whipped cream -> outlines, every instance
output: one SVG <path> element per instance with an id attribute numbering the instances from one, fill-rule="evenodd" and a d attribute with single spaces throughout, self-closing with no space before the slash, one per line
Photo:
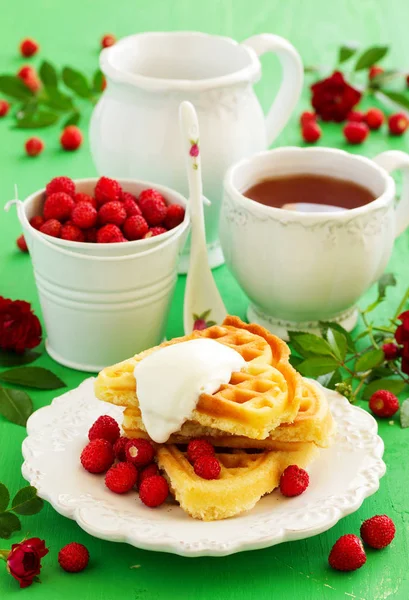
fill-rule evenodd
<path id="1" fill-rule="evenodd" d="M 185 421 L 190 418 L 202 393 L 212 394 L 218 390 L 221 385 L 229 382 L 233 373 L 241 370 L 246 364 L 242 356 L 232 348 L 210 339 L 202 338 L 174 344 L 157 350 L 138 363 L 134 370 L 138 399 L 144 425 L 150 437 L 157 443 L 165 443 L 172 433 L 177 432 Z"/>

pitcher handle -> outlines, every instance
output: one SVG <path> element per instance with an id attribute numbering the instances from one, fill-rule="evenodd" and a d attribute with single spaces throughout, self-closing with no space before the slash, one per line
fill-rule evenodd
<path id="1" fill-rule="evenodd" d="M 280 61 L 282 69 L 282 83 L 270 109 L 266 117 L 267 141 L 269 147 L 282 130 L 288 121 L 299 99 L 302 90 L 303 80 L 303 67 L 301 59 L 295 48 L 285 39 L 277 35 L 264 33 L 252 36 L 242 43 L 251 48 L 260 56 L 267 52 L 271 52 L 277 55 Z"/>
<path id="2" fill-rule="evenodd" d="M 396 225 L 395 230 L 395 237 L 398 237 L 409 225 L 409 154 L 396 150 L 392 150 L 390 151 L 386 151 L 377 156 L 373 159 L 379 166 L 383 168 L 389 173 L 397 169 L 402 170 L 403 178 L 403 186 L 400 199 L 395 208 L 395 221 Z"/>

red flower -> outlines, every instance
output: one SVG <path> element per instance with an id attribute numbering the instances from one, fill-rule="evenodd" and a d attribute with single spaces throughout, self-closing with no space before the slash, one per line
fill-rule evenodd
<path id="1" fill-rule="evenodd" d="M 40 343 L 42 332 L 41 325 L 38 319 L 34 314 L 29 303 L 19 300 L 13 301 L 0 296 L 0 349 L 7 351 L 11 350 L 21 354 L 24 350 L 36 347 Z"/>
<path id="2" fill-rule="evenodd" d="M 395 338 L 398 344 L 404 344 L 409 341 L 409 311 L 405 311 L 399 315 L 398 319 L 403 323 L 396 329 L 395 334 Z"/>
<path id="3" fill-rule="evenodd" d="M 345 120 L 347 115 L 360 100 L 362 94 L 346 82 L 342 73 L 337 71 L 328 78 L 318 82 L 311 86 L 312 96 L 311 103 L 317 114 L 325 121 L 330 121 L 341 122 Z"/>
<path id="4" fill-rule="evenodd" d="M 20 587 L 23 588 L 30 586 L 40 573 L 41 567 L 41 558 L 45 556 L 48 552 L 44 541 L 37 538 L 30 538 L 18 544 L 13 544 L 10 552 L 7 558 L 7 568 L 10 574 L 20 583 Z"/>

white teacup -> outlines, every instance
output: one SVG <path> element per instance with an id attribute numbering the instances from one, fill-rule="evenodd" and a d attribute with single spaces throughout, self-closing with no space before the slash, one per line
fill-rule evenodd
<path id="1" fill-rule="evenodd" d="M 220 238 L 227 265 L 250 300 L 247 316 L 250 321 L 259 323 L 286 339 L 288 330 L 315 330 L 321 320 L 336 321 L 351 331 L 357 320 L 356 301 L 382 274 L 392 253 L 394 240 L 409 225 L 409 155 L 399 151 L 384 152 L 372 160 L 340 150 L 327 148 L 297 148 L 287 147 L 260 153 L 234 164 L 226 173 L 220 227 Z M 243 192 L 256 183 L 272 177 L 293 174 L 321 174 L 355 182 L 370 190 L 376 199 L 368 204 L 346 211 L 304 213 L 262 205 L 244 196 Z M 404 183 L 401 201 L 395 205 L 395 183 L 389 173 L 396 169 L 404 169 Z"/>

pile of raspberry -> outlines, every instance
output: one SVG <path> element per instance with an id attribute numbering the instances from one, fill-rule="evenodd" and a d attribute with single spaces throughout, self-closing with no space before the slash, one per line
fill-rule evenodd
<path id="1" fill-rule="evenodd" d="M 116 243 L 144 239 L 163 234 L 179 225 L 184 220 L 185 210 L 181 205 L 168 205 L 164 197 L 154 189 L 143 190 L 138 198 L 128 192 L 124 191 L 118 181 L 102 176 L 96 184 L 93 195 L 77 192 L 74 181 L 67 177 L 57 177 L 50 181 L 46 187 L 42 214 L 32 218 L 29 223 L 36 229 L 45 234 L 66 240 L 77 242 L 102 243 Z"/>

